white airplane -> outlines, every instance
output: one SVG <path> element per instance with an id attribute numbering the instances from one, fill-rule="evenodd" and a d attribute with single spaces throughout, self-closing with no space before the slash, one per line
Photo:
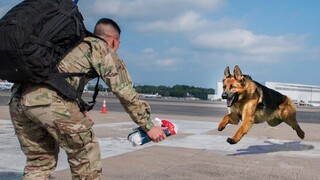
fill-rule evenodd
<path id="1" fill-rule="evenodd" d="M 141 97 L 154 98 L 159 98 L 162 96 L 157 93 L 155 94 L 141 94 L 140 93 Z"/>
<path id="2" fill-rule="evenodd" d="M 0 82 L 0 90 L 11 90 L 11 89 L 13 85 L 13 83 L 7 82 Z"/>

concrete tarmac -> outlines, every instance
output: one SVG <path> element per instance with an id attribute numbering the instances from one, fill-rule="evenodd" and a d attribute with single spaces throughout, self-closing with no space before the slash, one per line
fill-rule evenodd
<path id="1" fill-rule="evenodd" d="M 89 112 L 95 122 L 94 130 L 100 141 L 103 170 L 103 179 L 112 180 L 135 180 L 139 179 L 150 180 L 193 180 L 197 179 L 206 180 L 244 180 L 255 179 L 272 180 L 320 180 L 320 138 L 319 133 L 320 123 L 299 123 L 306 134 L 305 140 L 300 140 L 293 129 L 284 123 L 272 128 L 267 123 L 255 124 L 237 145 L 229 145 L 225 139 L 233 136 L 240 126 L 230 125 L 222 132 L 217 131 L 218 124 L 223 116 L 221 113 L 213 114 L 206 112 L 202 113 L 207 115 L 200 116 L 173 112 L 161 113 L 154 108 L 152 118 L 168 119 L 179 127 L 178 134 L 167 138 L 159 143 L 151 142 L 142 146 L 133 147 L 126 137 L 136 125 L 131 121 L 129 116 L 124 111 L 112 110 L 112 105 L 107 103 L 107 114 L 101 114 L 99 108 Z M 25 164 L 25 158 L 21 151 L 8 116 L 7 106 L 0 106 L 0 180 L 14 179 L 21 179 L 23 168 Z M 182 113 L 184 108 L 196 107 L 221 112 L 225 105 L 199 102 L 190 104 L 186 102 L 161 102 L 149 100 L 151 106 L 164 103 L 171 107 L 175 106 Z M 72 179 L 65 153 L 61 149 L 58 166 L 51 179 L 65 180 Z M 303 108 L 299 111 L 307 114 L 301 118 L 311 116 L 317 118 L 320 113 L 320 108 Z M 320 122 L 319 118 L 314 122 Z"/>

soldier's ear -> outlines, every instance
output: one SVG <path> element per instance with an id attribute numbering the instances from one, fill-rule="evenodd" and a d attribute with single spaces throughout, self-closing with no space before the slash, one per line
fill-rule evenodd
<path id="1" fill-rule="evenodd" d="M 239 67 L 239 66 L 236 65 L 234 69 L 234 76 L 237 81 L 241 83 L 244 83 L 244 76 L 241 71 Z"/>
<path id="2" fill-rule="evenodd" d="M 229 68 L 229 66 L 227 66 L 224 71 L 224 76 L 223 80 L 224 80 L 229 77 L 231 76 Z"/>

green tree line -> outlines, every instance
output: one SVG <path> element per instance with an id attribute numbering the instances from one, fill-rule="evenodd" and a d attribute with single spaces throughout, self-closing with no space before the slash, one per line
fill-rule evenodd
<path id="1" fill-rule="evenodd" d="M 198 98 L 203 100 L 207 100 L 208 94 L 215 94 L 215 90 L 211 88 L 203 88 L 191 86 L 183 85 L 176 85 L 172 87 L 164 86 L 162 85 L 158 86 L 142 85 L 144 86 L 139 85 L 138 86 L 134 86 L 136 90 L 138 93 L 149 94 L 154 94 L 158 93 L 159 95 L 169 97 L 167 96 L 173 97 L 177 97 L 181 98 L 186 97 L 191 97 Z"/>
<path id="2" fill-rule="evenodd" d="M 146 94 L 155 94 L 157 93 L 162 96 L 167 97 L 176 97 L 180 98 L 191 97 L 198 98 L 203 100 L 207 100 L 208 94 L 215 94 L 215 90 L 211 88 L 204 88 L 191 86 L 183 85 L 176 85 L 172 87 L 160 85 L 161 86 L 141 85 L 137 85 L 133 87 L 136 89 L 137 93 Z M 107 87 L 102 86 L 104 85 L 99 84 L 99 90 L 102 91 L 106 91 L 110 92 L 110 89 Z M 89 91 L 94 91 L 95 83 L 91 84 L 87 87 Z"/>

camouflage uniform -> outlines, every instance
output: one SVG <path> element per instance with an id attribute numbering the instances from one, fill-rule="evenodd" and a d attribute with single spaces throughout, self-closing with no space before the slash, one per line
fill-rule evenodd
<path id="1" fill-rule="evenodd" d="M 22 84 L 15 84 L 12 90 L 12 97 L 9 103 L 10 113 L 13 124 L 22 149 L 27 158 L 27 163 L 24 170 L 24 179 L 49 179 L 50 174 L 53 172 L 57 164 L 57 159 L 60 147 L 66 151 L 73 179 L 101 179 L 101 169 L 100 150 L 97 138 L 92 130 L 93 122 L 85 114 L 81 112 L 76 102 L 67 99 L 63 97 L 53 89 L 46 85 Z M 146 102 L 139 100 L 138 95 L 133 88 L 131 79 L 122 60 L 117 55 L 104 41 L 91 37 L 87 37 L 84 41 L 72 51 L 62 60 L 58 66 L 59 72 L 87 72 L 94 69 L 119 99 L 121 103 L 134 121 L 144 129 L 146 124 L 150 121 L 150 107 Z M 74 87 L 78 88 L 80 79 L 79 77 L 71 77 L 67 79 Z"/>

